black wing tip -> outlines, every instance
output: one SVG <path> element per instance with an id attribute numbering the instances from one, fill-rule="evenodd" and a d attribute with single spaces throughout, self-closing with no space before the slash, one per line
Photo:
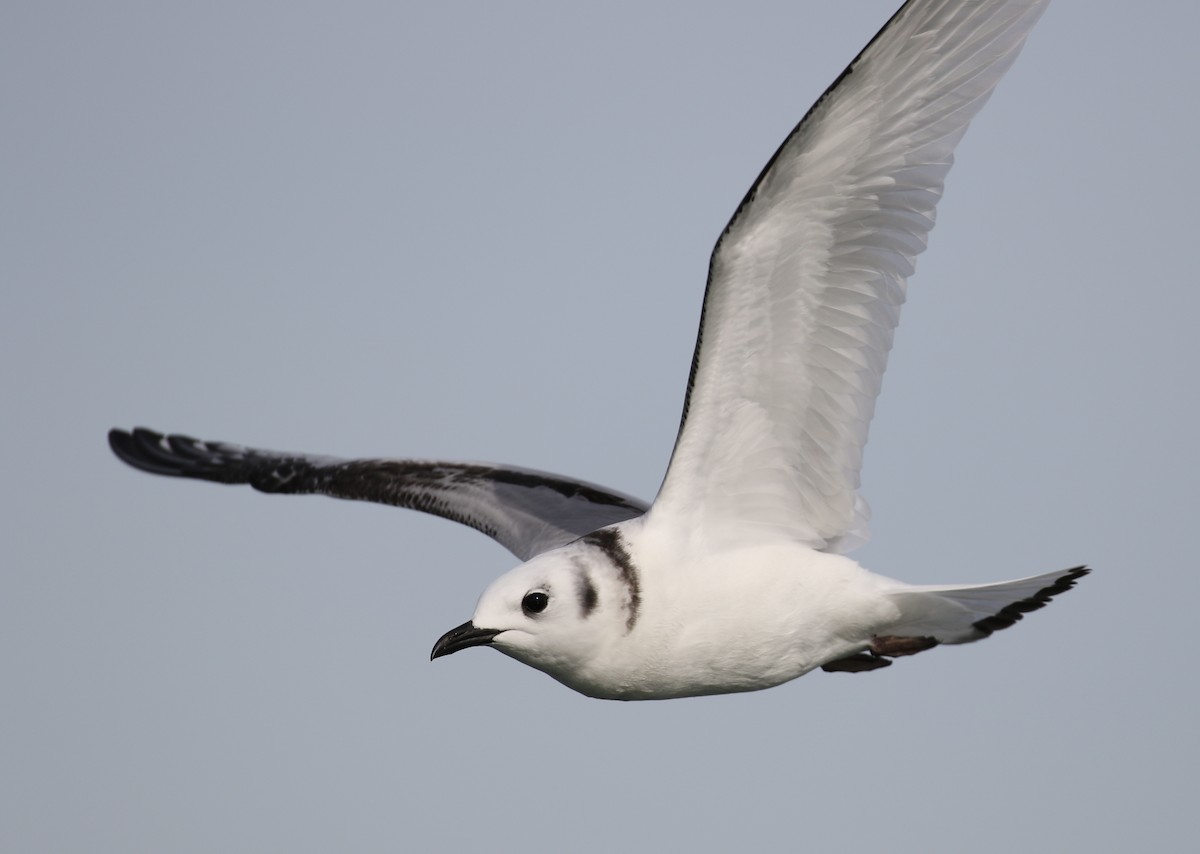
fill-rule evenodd
<path id="1" fill-rule="evenodd" d="M 123 462 L 142 471 L 163 475 L 180 476 L 184 472 L 178 462 L 173 462 L 171 456 L 162 444 L 165 437 L 161 434 L 147 428 L 136 427 L 129 431 L 118 428 L 111 429 L 108 434 L 109 449 Z"/>
<path id="2" fill-rule="evenodd" d="M 1064 571 L 1050 584 L 1025 599 L 1010 603 L 995 614 L 975 622 L 973 626 L 984 638 L 997 631 L 1008 628 L 1022 619 L 1025 614 L 1042 608 L 1050 602 L 1053 598 L 1074 588 L 1079 579 L 1091 573 L 1092 569 L 1084 564 Z"/>
<path id="3" fill-rule="evenodd" d="M 182 434 L 163 434 L 145 427 L 136 427 L 131 430 L 112 428 L 108 434 L 109 447 L 121 461 L 139 470 L 160 475 L 180 477 L 204 477 L 199 470 L 204 460 L 198 441 Z"/>

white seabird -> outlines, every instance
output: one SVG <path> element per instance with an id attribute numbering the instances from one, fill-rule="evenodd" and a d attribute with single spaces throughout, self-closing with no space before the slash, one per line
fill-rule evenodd
<path id="1" fill-rule="evenodd" d="M 250 449 L 140 429 L 110 432 L 110 447 L 126 463 L 152 473 L 250 485 L 269 493 L 315 493 L 407 507 L 452 519 L 482 531 L 525 561 L 485 590 L 471 620 L 438 639 L 433 657 L 487 644 L 594 698 L 656 699 L 763 689 L 813 671 L 869 671 L 937 645 L 976 642 L 1074 586 L 1085 566 L 993 585 L 913 586 L 868 571 L 843 554 L 866 538 L 867 507 L 857 494 L 862 453 L 909 275 L 926 242 L 956 143 L 1014 59 L 1049 0 L 908 0 L 822 96 L 775 153 L 741 203 L 714 247 L 681 427 L 664 481 L 653 504 L 570 478 L 508 466 L 409 460 L 349 460 Z"/>

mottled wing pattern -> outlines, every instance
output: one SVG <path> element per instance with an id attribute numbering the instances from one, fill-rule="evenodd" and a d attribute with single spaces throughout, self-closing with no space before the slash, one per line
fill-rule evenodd
<path id="1" fill-rule="evenodd" d="M 222 442 L 206 442 L 180 435 L 163 435 L 144 428 L 109 431 L 111 449 L 122 461 L 145 472 L 231 484 L 247 484 L 265 493 L 314 494 L 393 505 L 429 513 L 467 525 L 491 537 L 522 560 L 571 541 L 594 530 L 644 513 L 648 506 L 637 499 L 595 485 L 539 471 L 490 464 L 400 459 L 348 459 L 254 449 Z"/>
<path id="2" fill-rule="evenodd" d="M 846 551 L 866 538 L 867 506 L 857 494 L 863 450 L 909 276 L 926 244 L 956 143 L 1017 55 L 1046 0 L 909 0 L 820 99 L 776 152 L 740 205 L 714 249 L 684 413 L 672 460 L 648 521 L 722 538 L 785 536 L 824 550 Z"/>

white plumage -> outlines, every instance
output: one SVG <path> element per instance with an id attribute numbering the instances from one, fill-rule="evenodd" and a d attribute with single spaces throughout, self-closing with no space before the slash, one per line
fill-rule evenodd
<path id="1" fill-rule="evenodd" d="M 154 473 L 252 485 L 267 492 L 309 492 L 395 504 L 445 516 L 484 531 L 527 561 L 486 589 L 471 620 L 439 639 L 433 657 L 487 643 L 591 696 L 626 699 L 663 698 L 768 688 L 812 670 L 866 671 L 940 644 L 972 642 L 1013 624 L 1088 572 L 1082 567 L 1001 584 L 960 587 L 914 587 L 867 571 L 843 554 L 867 537 L 867 506 L 858 493 L 862 454 L 909 276 L 926 244 L 956 144 L 1016 56 L 1049 0 L 908 0 L 803 119 L 761 173 L 714 247 L 682 425 L 664 482 L 653 505 L 571 478 L 505 466 L 405 460 L 344 460 L 256 450 L 139 430 L 109 434 L 113 449 L 125 462 Z"/>
<path id="2" fill-rule="evenodd" d="M 857 496 L 863 449 L 909 277 L 926 242 L 957 141 L 1018 53 L 1045 2 L 960 2 L 907 3 L 783 144 L 728 226 L 713 253 L 700 340 L 703 351 L 692 381 L 687 418 L 653 515 L 677 514 L 711 529 L 749 525 L 760 531 L 767 527 L 820 549 L 846 550 L 866 539 L 867 506 Z"/>

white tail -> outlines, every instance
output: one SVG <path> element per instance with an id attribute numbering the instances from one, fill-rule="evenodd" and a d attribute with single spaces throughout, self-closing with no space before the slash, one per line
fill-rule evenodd
<path id="1" fill-rule="evenodd" d="M 1081 567 L 1005 582 L 961 587 L 941 586 L 916 586 L 906 587 L 888 595 L 901 609 L 901 618 L 887 631 L 897 637 L 930 638 L 941 644 L 957 644 L 979 640 L 1022 619 L 1024 614 L 1041 608 L 1055 596 L 1072 588 L 1077 580 L 1091 571 L 1086 567 Z"/>

